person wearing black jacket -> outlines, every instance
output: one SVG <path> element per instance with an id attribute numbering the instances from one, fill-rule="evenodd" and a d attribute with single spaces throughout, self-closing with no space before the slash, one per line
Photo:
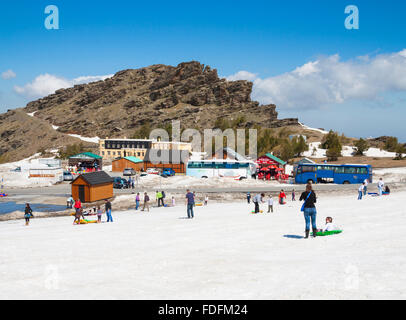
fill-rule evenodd
<path id="1" fill-rule="evenodd" d="M 113 222 L 113 219 L 111 214 L 112 208 L 111 202 L 109 200 L 105 200 L 105 210 L 107 217 L 107 222 Z"/>
<path id="2" fill-rule="evenodd" d="M 25 208 L 25 212 L 24 217 L 26 222 L 26 226 L 28 226 L 30 221 L 30 218 L 34 217 L 32 213 L 33 212 L 29 204 L 27 203 Z"/>
<path id="3" fill-rule="evenodd" d="M 312 188 L 312 184 L 307 184 L 306 189 L 306 191 L 301 194 L 300 201 L 304 200 L 304 215 L 306 227 L 305 232 L 305 236 L 306 240 L 309 236 L 310 230 L 310 223 L 311 221 L 313 232 L 313 237 L 316 237 L 317 230 L 316 219 L 317 213 L 316 209 L 315 204 L 317 200 L 316 195 Z"/>

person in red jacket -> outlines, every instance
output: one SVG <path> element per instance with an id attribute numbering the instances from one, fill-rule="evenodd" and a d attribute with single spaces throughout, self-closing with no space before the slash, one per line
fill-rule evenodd
<path id="1" fill-rule="evenodd" d="M 286 201 L 285 201 L 287 197 L 284 191 L 285 190 L 281 190 L 280 194 L 279 195 L 279 204 L 283 205 L 286 204 Z"/>
<path id="2" fill-rule="evenodd" d="M 82 213 L 83 211 L 81 201 L 79 199 L 75 201 L 75 206 L 74 204 L 75 212 L 75 219 L 73 223 L 74 224 L 75 224 L 77 220 L 77 224 L 80 224 L 80 218 L 83 217 Z"/>

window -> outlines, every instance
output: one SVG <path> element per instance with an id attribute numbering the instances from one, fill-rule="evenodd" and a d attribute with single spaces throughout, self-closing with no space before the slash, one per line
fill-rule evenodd
<path id="1" fill-rule="evenodd" d="M 106 153 L 109 155 L 111 155 L 111 152 L 109 151 Z"/>
<path id="2" fill-rule="evenodd" d="M 367 174 L 368 172 L 367 168 L 365 167 L 360 167 L 358 168 L 357 169 L 357 174 Z"/>
<path id="3" fill-rule="evenodd" d="M 356 174 L 357 172 L 357 168 L 353 167 L 345 167 L 344 170 L 345 173 L 348 174 Z"/>
<path id="4" fill-rule="evenodd" d="M 303 173 L 308 172 L 313 172 L 317 169 L 316 168 L 315 166 L 302 166 L 302 171 Z"/>
<path id="5" fill-rule="evenodd" d="M 202 163 L 196 162 L 189 162 L 188 167 L 189 168 L 200 168 L 202 167 Z"/>
<path id="6" fill-rule="evenodd" d="M 106 152 L 102 151 L 102 155 L 105 155 L 105 153 Z"/>
<path id="7" fill-rule="evenodd" d="M 344 173 L 344 167 L 335 167 L 335 173 L 340 174 Z"/>

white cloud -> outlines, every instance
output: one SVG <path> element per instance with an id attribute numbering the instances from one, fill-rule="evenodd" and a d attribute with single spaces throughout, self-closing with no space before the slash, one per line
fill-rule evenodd
<path id="1" fill-rule="evenodd" d="M 46 96 L 53 93 L 57 90 L 64 88 L 68 88 L 78 84 L 82 84 L 106 79 L 111 77 L 114 75 L 96 76 L 83 76 L 70 80 L 64 78 L 49 74 L 43 74 L 36 77 L 32 82 L 28 83 L 22 87 L 18 86 L 14 87 L 15 92 L 28 98 L 38 98 Z"/>
<path id="2" fill-rule="evenodd" d="M 225 78 L 229 81 L 244 80 L 254 81 L 257 77 L 257 74 L 251 73 L 247 71 L 240 71 L 235 74 L 227 77 Z"/>
<path id="3" fill-rule="evenodd" d="M 16 73 L 12 70 L 11 69 L 6 71 L 1 74 L 2 79 L 7 80 L 14 78 L 16 78 L 17 74 L 16 76 Z"/>
<path id="4" fill-rule="evenodd" d="M 246 79 L 248 74 L 254 82 L 253 98 L 263 103 L 275 103 L 281 108 L 299 109 L 303 108 L 314 109 L 333 104 L 342 103 L 352 100 L 360 100 L 377 101 L 381 99 L 381 94 L 389 92 L 401 92 L 406 91 L 406 50 L 389 54 L 383 54 L 372 57 L 367 56 L 359 57 L 354 60 L 342 61 L 338 55 L 323 57 L 305 64 L 290 72 L 264 79 L 257 77 L 252 78 L 253 74 L 246 71 L 242 71 L 227 78 L 231 80 Z"/>

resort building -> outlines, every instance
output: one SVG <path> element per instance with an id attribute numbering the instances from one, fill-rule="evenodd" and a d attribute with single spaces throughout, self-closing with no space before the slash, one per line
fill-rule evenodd
<path id="1" fill-rule="evenodd" d="M 191 152 L 192 147 L 191 143 L 179 142 L 162 141 L 143 139 L 107 139 L 100 139 L 99 146 L 99 154 L 106 160 L 113 160 L 117 158 L 133 157 L 137 157 L 139 159 L 144 160 L 148 150 L 152 149 L 167 150 L 175 150 L 186 151 Z"/>

